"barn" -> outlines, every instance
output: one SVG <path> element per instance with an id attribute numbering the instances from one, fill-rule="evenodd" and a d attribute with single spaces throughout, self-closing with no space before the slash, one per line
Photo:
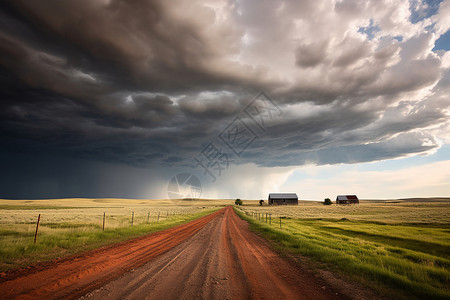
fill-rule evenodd
<path id="1" fill-rule="evenodd" d="M 355 195 L 338 195 L 336 199 L 336 204 L 359 204 L 359 200 L 357 196 Z"/>
<path id="2" fill-rule="evenodd" d="M 296 193 L 270 193 L 268 197 L 268 204 L 270 205 L 274 204 L 275 205 L 298 205 L 298 197 Z"/>

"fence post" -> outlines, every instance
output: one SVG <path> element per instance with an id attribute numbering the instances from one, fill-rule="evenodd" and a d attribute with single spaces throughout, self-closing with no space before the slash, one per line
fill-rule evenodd
<path id="1" fill-rule="evenodd" d="M 39 224 L 40 222 L 40 218 L 41 214 L 38 215 L 38 220 L 37 222 L 35 235 L 34 240 L 34 244 L 36 244 L 37 237 L 38 233 Z"/>
<path id="2" fill-rule="evenodd" d="M 159 223 L 160 213 L 159 211 L 158 214 L 157 223 Z"/>
<path id="3" fill-rule="evenodd" d="M 267 225 L 268 218 L 267 214 L 268 216 L 267 212 L 266 215 L 265 222 Z"/>
<path id="4" fill-rule="evenodd" d="M 271 212 L 269 215 L 269 223 L 271 226 Z"/>
<path id="5" fill-rule="evenodd" d="M 281 216 L 279 217 L 280 219 L 280 229 L 281 227 Z"/>
<path id="6" fill-rule="evenodd" d="M 131 226 L 133 226 L 134 220 L 134 212 L 132 212 L 132 219 Z"/>
<path id="7" fill-rule="evenodd" d="M 107 213 L 104 212 L 103 218 L 103 222 L 102 229 L 104 232 L 105 224 L 105 219 L 106 215 L 105 214 Z"/>
<path id="8" fill-rule="evenodd" d="M 149 220 L 150 212 L 148 212 L 147 220 L 147 224 L 149 224 Z"/>

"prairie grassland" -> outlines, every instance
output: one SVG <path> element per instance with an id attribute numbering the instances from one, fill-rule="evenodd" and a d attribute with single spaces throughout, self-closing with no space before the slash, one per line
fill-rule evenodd
<path id="1" fill-rule="evenodd" d="M 438 199 L 433 199 L 421 201 L 403 200 L 362 200 L 359 205 L 323 205 L 322 202 L 310 201 L 299 201 L 299 206 L 285 206 L 269 205 L 259 206 L 258 201 L 244 201 L 243 208 L 247 211 L 251 211 L 265 213 L 272 213 L 273 216 L 281 216 L 304 219 L 338 219 L 345 218 L 355 220 L 388 223 L 450 223 L 450 198 L 440 200 Z"/>
<path id="2" fill-rule="evenodd" d="M 450 299 L 450 201 L 430 202 L 417 202 L 399 201 L 395 203 L 367 202 L 362 201 L 360 205 L 325 206 L 320 203 L 303 203 L 298 206 L 279 206 L 261 207 L 254 205 L 240 207 L 238 211 L 244 219 L 249 220 L 253 229 L 259 231 L 268 238 L 277 242 L 278 246 L 292 253 L 310 257 L 313 261 L 372 288 L 383 294 L 389 293 L 393 298 L 414 299 Z M 265 213 L 272 214 L 272 220 L 266 224 Z"/>
<path id="3" fill-rule="evenodd" d="M 49 200 L 0 200 L 0 271 L 23 266 L 38 261 L 47 260 L 68 255 L 164 229 L 184 223 L 204 215 L 233 202 L 227 201 L 199 200 L 194 201 L 184 200 L 146 200 L 124 199 L 51 199 Z M 33 243 L 39 213 L 41 215 L 37 243 Z M 105 214 L 105 231 L 102 230 L 103 222 L 103 214 Z"/>

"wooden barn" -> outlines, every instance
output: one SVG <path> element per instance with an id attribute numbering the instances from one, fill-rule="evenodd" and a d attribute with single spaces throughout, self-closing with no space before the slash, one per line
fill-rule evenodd
<path id="1" fill-rule="evenodd" d="M 336 204 L 359 204 L 359 200 L 357 196 L 355 195 L 338 195 L 336 199 Z"/>
<path id="2" fill-rule="evenodd" d="M 298 205 L 298 197 L 296 193 L 270 193 L 268 197 L 268 204 L 271 205 Z"/>

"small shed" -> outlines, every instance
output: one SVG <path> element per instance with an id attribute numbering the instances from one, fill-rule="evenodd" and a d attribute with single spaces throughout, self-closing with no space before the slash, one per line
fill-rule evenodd
<path id="1" fill-rule="evenodd" d="M 268 197 L 268 204 L 270 205 L 274 204 L 275 205 L 298 205 L 298 197 L 296 193 L 270 193 Z"/>
<path id="2" fill-rule="evenodd" d="M 336 204 L 359 204 L 359 200 L 357 196 L 355 195 L 338 195 L 336 199 Z"/>

